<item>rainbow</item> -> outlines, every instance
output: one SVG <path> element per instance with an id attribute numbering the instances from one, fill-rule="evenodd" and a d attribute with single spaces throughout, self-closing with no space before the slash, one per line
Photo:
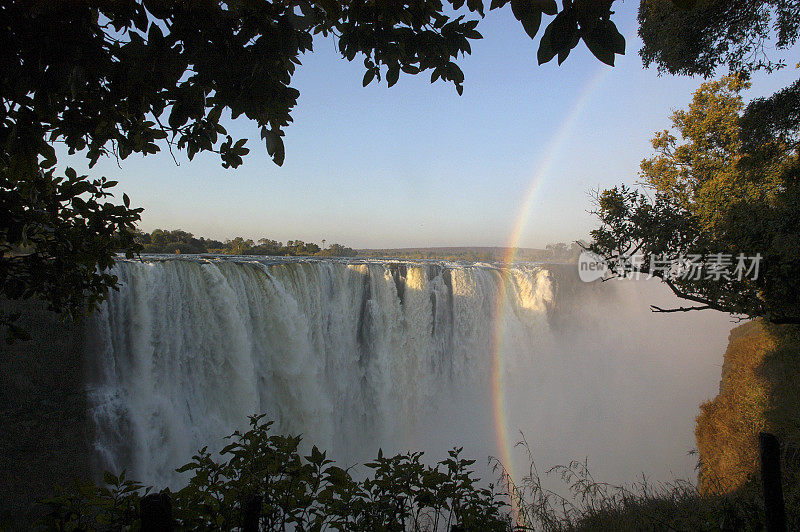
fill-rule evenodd
<path id="1" fill-rule="evenodd" d="M 494 422 L 495 444 L 500 456 L 501 462 L 512 479 L 515 478 L 511 452 L 513 446 L 510 442 L 506 417 L 504 383 L 504 353 L 503 349 L 504 323 L 504 303 L 512 278 L 511 268 L 517 254 L 517 249 L 530 212 L 543 182 L 549 177 L 552 165 L 591 95 L 597 88 L 610 69 L 600 67 L 584 88 L 557 132 L 548 144 L 543 158 L 534 173 L 525 195 L 515 223 L 510 234 L 500 268 L 501 281 L 494 307 L 494 326 L 492 334 L 491 355 L 491 393 Z M 512 513 L 516 520 L 517 510 L 512 499 Z"/>

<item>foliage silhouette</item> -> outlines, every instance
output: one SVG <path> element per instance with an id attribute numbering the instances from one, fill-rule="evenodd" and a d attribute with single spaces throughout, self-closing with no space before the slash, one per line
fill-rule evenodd
<path id="1" fill-rule="evenodd" d="M 778 50 L 789 48 L 796 43 L 800 29 L 800 6 L 788 0 L 730 0 L 726 1 L 686 0 L 681 10 L 679 2 L 670 3 L 661 1 L 641 0 L 639 12 L 640 34 L 644 45 L 639 53 L 646 67 L 655 64 L 660 72 L 676 75 L 700 75 L 707 78 L 712 76 L 719 67 L 726 66 L 732 74 L 760 70 L 773 71 L 786 65 L 781 59 L 774 60 L 766 53 L 771 43 Z"/>
<path id="2" fill-rule="evenodd" d="M 227 459 L 218 462 L 206 448 L 199 451 L 190 462 L 178 470 L 192 475 L 185 487 L 171 494 L 175 524 L 180 530 L 234 530 L 242 526 L 250 501 L 259 501 L 258 518 L 260 530 L 359 530 L 507 530 L 509 525 L 506 505 L 490 486 L 481 488 L 470 467 L 475 461 L 461 458 L 461 449 L 455 449 L 434 467 L 423 465 L 420 452 L 388 457 L 379 452 L 377 458 L 365 465 L 371 472 L 362 480 L 355 480 L 349 471 L 335 465 L 315 445 L 305 457 L 299 451 L 301 437 L 270 434 L 271 422 L 263 422 L 263 416 L 252 416 L 249 430 L 230 435 L 230 442 L 219 454 Z M 127 479 L 124 472 L 119 477 L 106 472 L 104 480 L 107 486 L 80 485 L 43 502 L 50 510 L 40 525 L 45 529 L 76 530 L 117 529 L 140 526 L 139 502 L 151 489 Z"/>

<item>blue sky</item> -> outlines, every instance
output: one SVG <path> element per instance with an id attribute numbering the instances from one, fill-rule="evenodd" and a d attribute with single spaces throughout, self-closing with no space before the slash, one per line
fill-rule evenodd
<path id="1" fill-rule="evenodd" d="M 223 169 L 216 154 L 199 155 L 189 162 L 184 153 L 177 153 L 178 167 L 167 152 L 145 157 L 132 156 L 118 165 L 113 159 L 101 161 L 91 172 L 118 180 L 135 205 L 144 207 L 141 229 L 180 228 L 204 236 L 222 239 L 237 236 L 336 242 L 356 247 L 504 246 L 520 214 L 522 200 L 543 160 L 552 158 L 525 219 L 519 246 L 542 247 L 548 243 L 586 238 L 596 222 L 590 213 L 590 190 L 636 181 L 639 161 L 651 153 L 650 140 L 654 131 L 668 128 L 671 111 L 685 106 L 702 79 L 659 77 L 654 69 L 645 70 L 637 53 L 641 45 L 636 34 L 638 1 L 616 2 L 614 21 L 627 39 L 627 52 L 612 69 L 595 60 L 581 42 L 561 67 L 554 62 L 536 66 L 537 43 L 529 39 L 508 8 L 489 12 L 478 28 L 485 38 L 472 44 L 473 53 L 459 61 L 466 77 L 464 94 L 460 98 L 451 84 L 429 84 L 429 75 L 402 76 L 391 90 L 383 83 L 362 88 L 363 57 L 349 63 L 338 56 L 333 39 L 317 39 L 314 52 L 305 56 L 292 83 L 302 93 L 285 137 L 286 161 L 281 168 L 270 162 L 255 126 L 244 119 L 225 124 L 233 136 L 247 137 L 251 152 L 240 169 Z M 798 56 L 789 56 L 790 67 L 770 76 L 756 75 L 750 96 L 766 95 L 794 80 Z M 84 162 L 72 160 L 69 164 L 85 170 Z M 561 129 L 563 142 L 552 142 Z M 564 124 L 571 112 L 575 120 Z"/>

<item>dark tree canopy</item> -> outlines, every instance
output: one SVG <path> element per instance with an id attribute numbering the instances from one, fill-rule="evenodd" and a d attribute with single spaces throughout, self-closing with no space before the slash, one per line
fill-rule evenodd
<path id="1" fill-rule="evenodd" d="M 431 81 L 452 82 L 461 95 L 465 76 L 455 61 L 471 51 L 471 42 L 482 37 L 476 27 L 487 10 L 509 7 L 530 38 L 537 36 L 544 17 L 552 17 L 539 39 L 538 63 L 557 58 L 560 65 L 582 39 L 598 59 L 613 66 L 615 55 L 624 53 L 625 41 L 610 19 L 613 0 L 564 0 L 560 12 L 556 0 L 418 0 L 403 2 L 388 0 L 315 1 L 299 0 L 91 0 L 9 0 L 0 4 L 0 197 L 4 215 L 0 221 L 0 295 L 11 298 L 41 297 L 55 310 L 77 316 L 92 309 L 118 281 L 102 271 L 113 264 L 116 250 L 131 256 L 141 249 L 132 235 L 142 209 L 131 208 L 126 196 L 121 206 L 108 199 L 114 183 L 57 169 L 56 144 L 64 145 L 69 154 L 84 154 L 92 168 L 100 157 L 112 156 L 122 161 L 133 153 L 148 155 L 165 148 L 185 150 L 190 159 L 203 150 L 218 153 L 223 167 L 238 167 L 248 153 L 247 139 L 232 139 L 221 122 L 224 113 L 255 121 L 268 153 L 279 166 L 285 158 L 283 136 L 300 93 L 290 83 L 304 53 L 311 52 L 315 35 L 332 36 L 346 60 L 364 60 L 363 86 L 377 79 L 394 86 L 400 75 L 430 74 Z M 0 325 L 10 323 L 13 317 L 0 314 Z"/>
<path id="2" fill-rule="evenodd" d="M 721 66 L 727 66 L 730 71 L 739 73 L 760 69 L 772 70 L 784 66 L 783 62 L 769 57 L 767 50 L 773 45 L 778 49 L 785 49 L 795 44 L 800 28 L 800 6 L 794 0 L 684 0 L 672 2 L 667 0 L 641 0 L 639 15 L 640 28 L 639 33 L 644 45 L 640 52 L 645 66 L 655 65 L 660 72 L 681 75 L 698 75 L 708 78 Z"/>
<path id="3" fill-rule="evenodd" d="M 785 144 L 800 148 L 800 79 L 782 90 L 766 98 L 758 98 L 750 102 L 744 112 L 740 122 L 742 128 L 744 148 L 749 151 L 757 151 L 777 139 Z"/>
<path id="4" fill-rule="evenodd" d="M 31 130 L 14 133 L 49 142 L 62 140 L 71 152 L 84 150 L 92 165 L 100 156 L 114 154 L 124 159 L 132 153 L 157 153 L 161 140 L 187 150 L 189 157 L 203 150 L 218 151 L 224 166 L 238 167 L 247 151 L 244 139 L 231 139 L 219 123 L 224 109 L 234 118 L 243 115 L 259 124 L 268 151 L 278 165 L 285 159 L 282 137 L 300 93 L 290 83 L 303 54 L 312 50 L 314 34 L 335 35 L 342 56 L 351 61 L 362 55 L 365 69 L 364 85 L 382 77 L 391 87 L 403 72 L 411 75 L 430 71 L 431 79 L 452 82 L 461 94 L 465 77 L 455 61 L 471 51 L 470 41 L 482 38 L 476 27 L 486 8 L 481 0 L 450 0 L 448 10 L 441 0 L 405 2 L 384 1 L 314 2 L 299 0 L 267 1 L 81 0 L 62 2 L 24 0 L 5 2 L 0 10 L 5 22 L 0 35 L 0 66 L 3 72 L 2 96 L 8 120 L 27 118 Z M 529 36 L 535 37 L 544 15 L 555 15 L 541 38 L 539 60 L 544 63 L 557 55 L 562 62 L 582 38 L 600 59 L 613 64 L 614 54 L 624 53 L 624 40 L 610 20 L 612 0 L 566 2 L 560 13 L 555 0 L 492 0 L 490 10 L 509 5 Z M 53 162 L 53 154 L 42 145 L 40 155 Z"/>

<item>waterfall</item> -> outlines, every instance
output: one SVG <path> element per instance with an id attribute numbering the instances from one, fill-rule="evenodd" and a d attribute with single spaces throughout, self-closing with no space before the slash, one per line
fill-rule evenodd
<path id="1" fill-rule="evenodd" d="M 652 314 L 648 305 L 671 306 L 677 302 L 657 281 L 579 282 L 575 265 L 514 265 L 504 269 L 488 264 L 456 264 L 447 262 L 314 259 L 150 257 L 142 261 L 119 260 L 113 271 L 122 284 L 91 318 L 87 339 L 87 381 L 98 469 L 129 470 L 129 476 L 154 485 L 179 487 L 184 479 L 174 472 L 200 448 L 221 449 L 225 436 L 246 426 L 249 414 L 265 413 L 279 433 L 302 434 L 305 442 L 323 447 L 343 466 L 372 459 L 380 446 L 386 454 L 421 449 L 435 460 L 455 445 L 477 459 L 504 454 L 497 448 L 495 404 L 504 412 L 506 441 L 513 445 L 524 434 L 541 469 L 588 457 L 596 478 L 611 482 L 627 482 L 644 472 L 656 480 L 693 476 L 694 419 L 700 402 L 715 394 L 730 320 L 722 313 Z M 512 450 L 510 467 L 525 471 L 528 456 Z M 494 355 L 502 361 L 498 387 L 492 391 Z"/>
<path id="2" fill-rule="evenodd" d="M 95 314 L 91 324 L 89 395 L 97 431 L 96 446 L 102 467 L 114 470 L 129 469 L 136 477 L 159 485 L 176 483 L 175 468 L 186 462 L 201 446 L 221 447 L 221 437 L 246 424 L 248 415 L 266 412 L 278 431 L 304 435 L 304 439 L 331 450 L 334 457 L 349 463 L 372 456 L 379 445 L 413 446 L 426 421 L 441 415 L 440 406 L 462 401 L 465 389 L 476 397 L 475 424 L 490 427 L 487 400 L 495 313 L 500 309 L 511 350 L 519 356 L 532 357 L 547 330 L 547 307 L 553 298 L 549 271 L 535 266 L 514 266 L 503 291 L 501 271 L 489 265 L 323 260 L 168 259 L 118 262 L 113 271 L 122 285 Z"/>

